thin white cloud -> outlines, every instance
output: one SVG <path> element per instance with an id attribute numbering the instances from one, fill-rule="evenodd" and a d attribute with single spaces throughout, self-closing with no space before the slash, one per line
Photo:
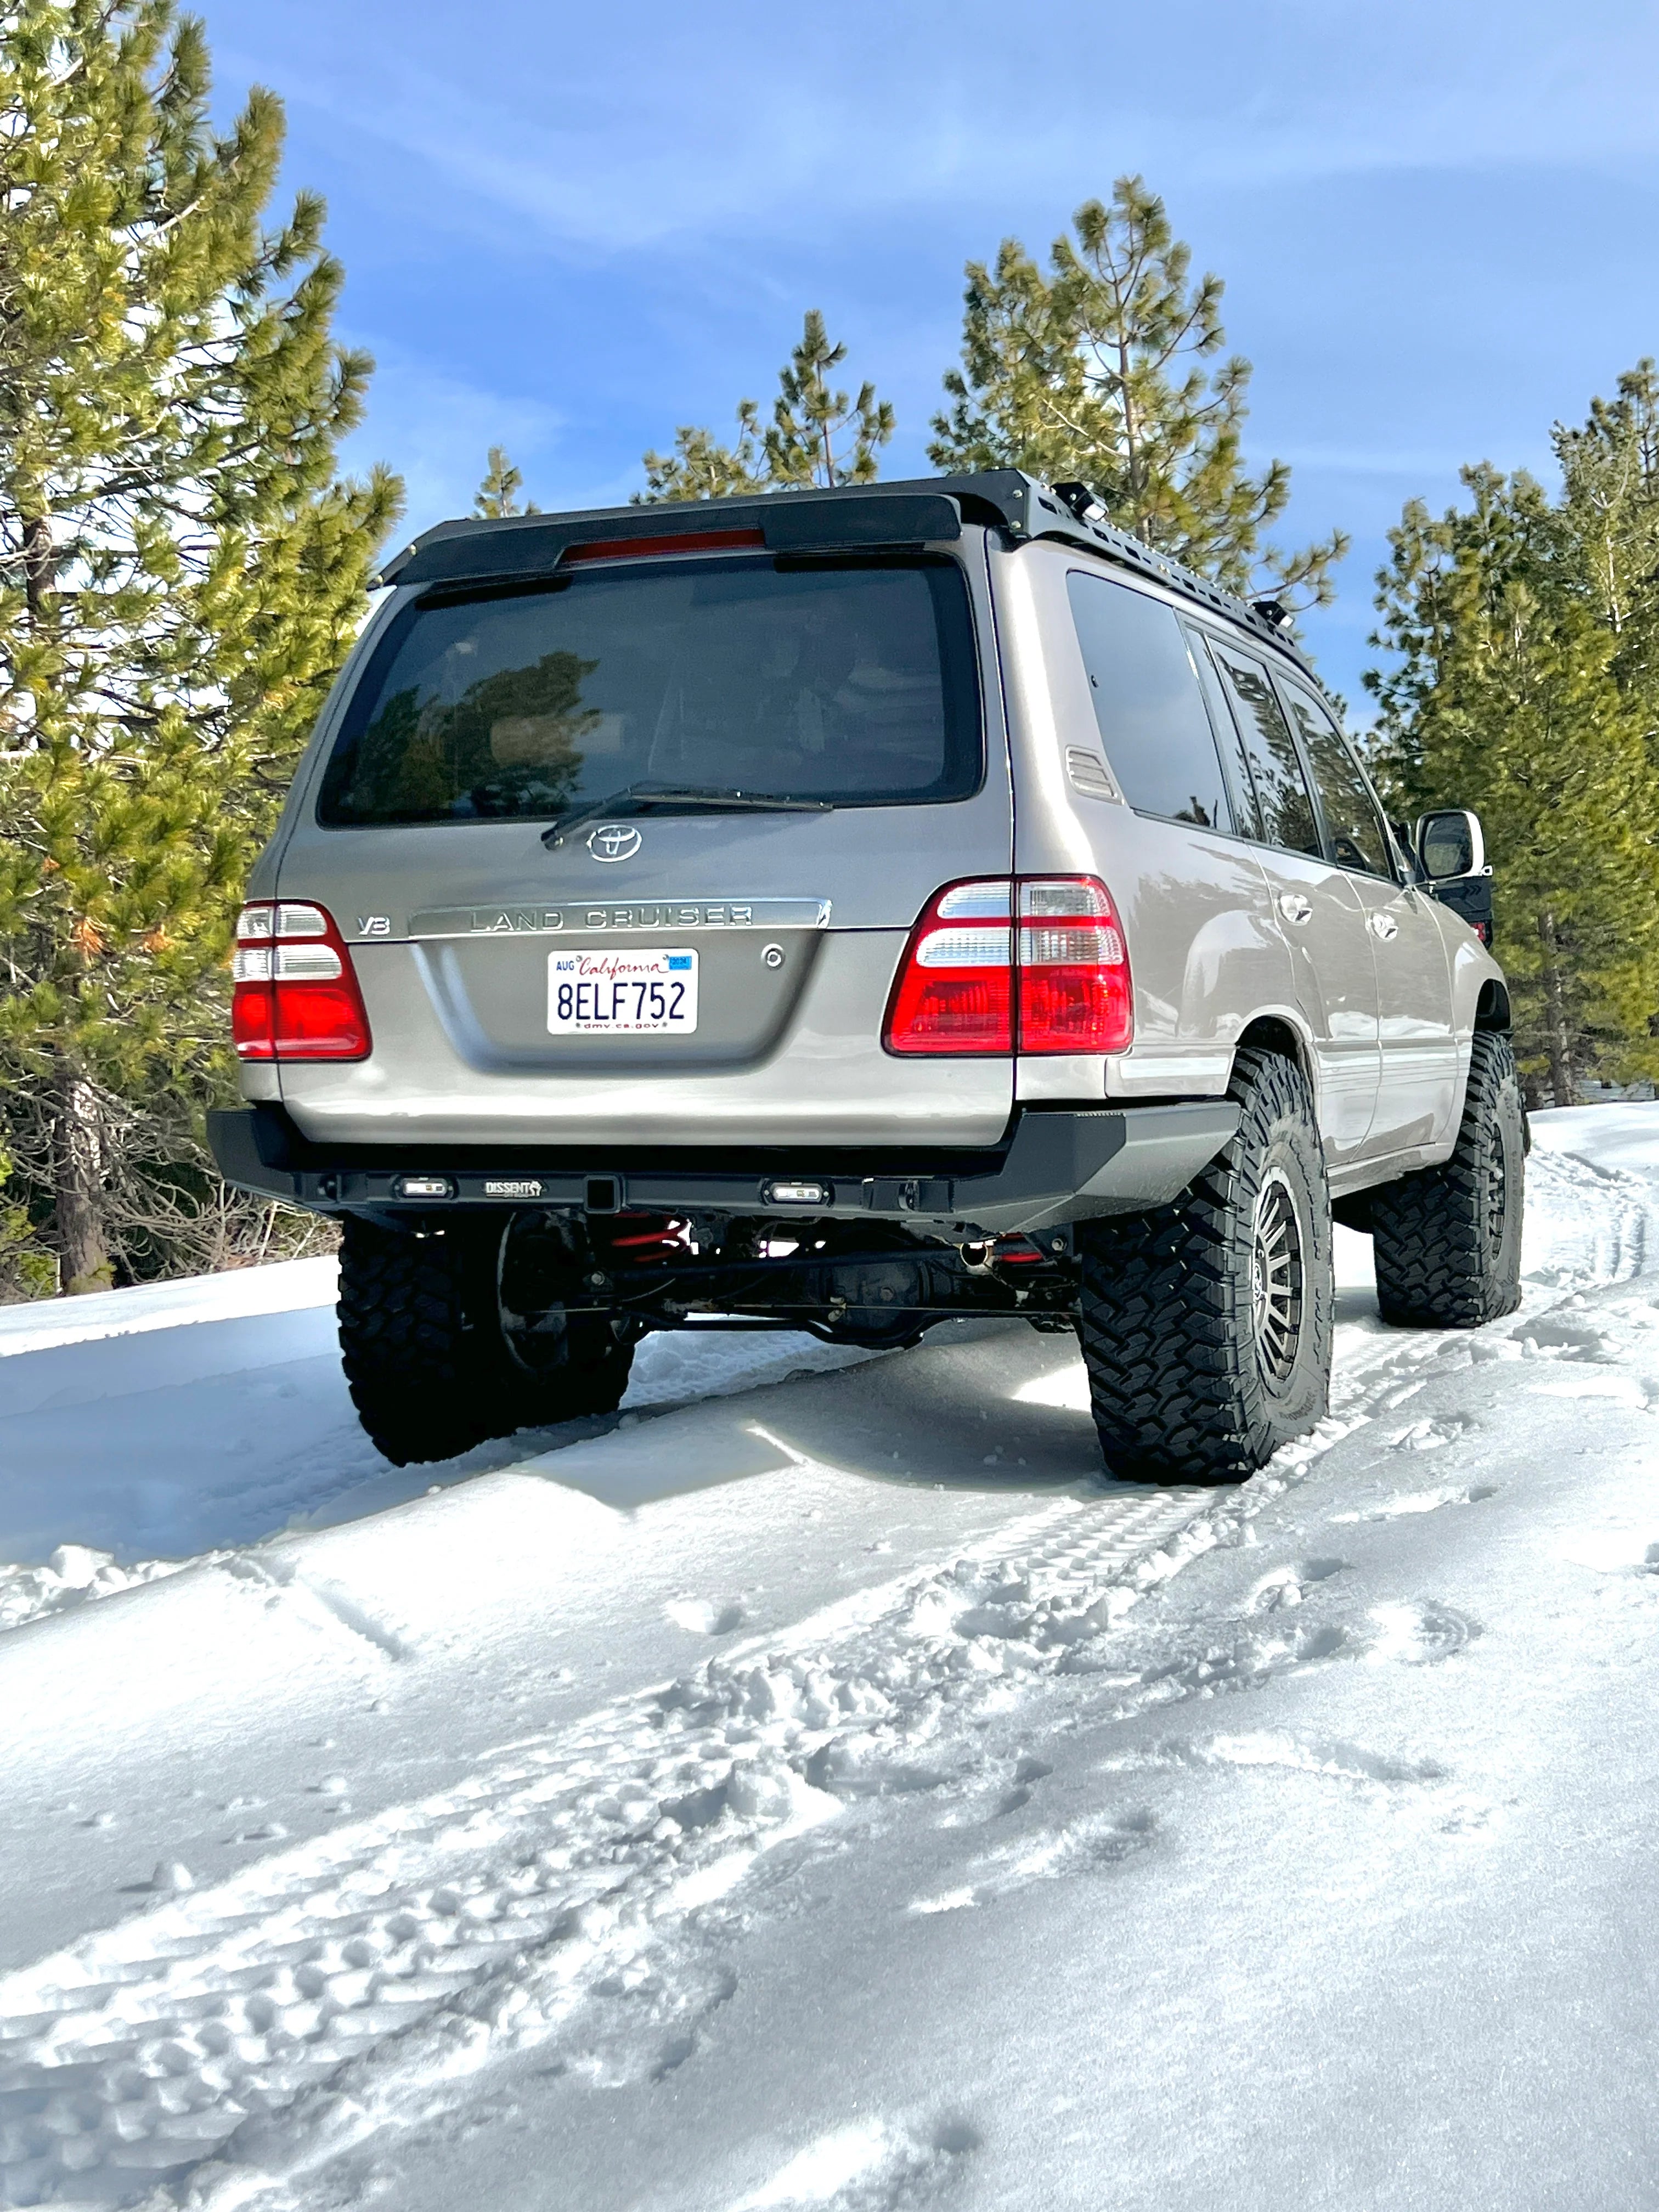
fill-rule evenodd
<path id="1" fill-rule="evenodd" d="M 385 460 L 403 476 L 406 489 L 405 530 L 419 531 L 442 519 L 470 513 L 491 445 L 504 445 L 530 481 L 550 466 L 562 420 L 556 410 L 532 398 L 498 392 L 435 371 L 401 349 L 380 342 L 367 418 L 341 448 L 343 467 L 361 471 L 374 460 Z"/>
<path id="2" fill-rule="evenodd" d="M 569 14 L 496 1 L 471 44 L 412 37 L 392 47 L 349 26 L 329 67 L 279 73 L 289 98 L 465 200 L 536 228 L 550 244 L 605 254 L 703 237 L 841 232 L 874 209 L 948 204 L 1000 209 L 1051 199 L 1059 210 L 1127 166 L 1211 185 L 1295 185 L 1363 172 L 1607 162 L 1659 158 L 1659 112 L 1649 91 L 1659 66 L 1659 13 L 1612 0 L 1591 0 L 1565 21 L 1553 0 L 1447 7 L 1439 0 L 1332 7 L 1291 0 L 1243 11 L 1193 1 L 1131 26 L 1116 6 L 1049 0 L 1011 14 L 998 0 L 930 1 L 901 14 L 858 0 L 838 20 L 838 51 L 867 42 L 868 67 L 825 67 L 813 20 L 767 18 L 763 37 L 757 10 L 718 1 L 688 17 L 652 5 L 574 25 Z"/>

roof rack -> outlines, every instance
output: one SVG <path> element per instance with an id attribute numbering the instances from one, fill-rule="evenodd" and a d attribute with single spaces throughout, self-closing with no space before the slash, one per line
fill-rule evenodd
<path id="1" fill-rule="evenodd" d="M 1083 512 L 1051 487 L 1021 471 L 1010 469 L 869 484 L 496 519 L 466 519 L 440 523 L 385 563 L 373 584 L 409 586 L 503 581 L 550 573 L 571 552 L 601 544 L 607 553 L 647 539 L 657 551 L 673 540 L 696 538 L 698 550 L 719 550 L 721 538 L 743 538 L 775 552 L 949 542 L 959 537 L 963 522 L 997 527 L 1016 541 L 1054 538 L 1079 546 L 1227 618 L 1306 663 L 1274 602 L 1250 604 L 1090 513 L 1097 503 L 1081 484 L 1065 486 Z"/>

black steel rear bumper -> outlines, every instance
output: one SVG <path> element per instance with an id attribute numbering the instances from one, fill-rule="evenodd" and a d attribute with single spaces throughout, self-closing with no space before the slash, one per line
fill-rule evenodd
<path id="1" fill-rule="evenodd" d="M 281 1107 L 264 1105 L 210 1113 L 208 1138 L 222 1176 L 234 1186 L 324 1213 L 429 1214 L 451 1207 L 540 1206 L 601 1214 L 620 1212 L 889 1218 L 958 1237 L 1037 1231 L 1101 1215 L 1140 1210 L 1171 1200 L 1228 1142 L 1237 1125 L 1238 1108 L 1220 1100 L 1118 1108 L 1018 1109 L 1006 1142 L 992 1152 L 963 1154 L 922 1146 L 873 1152 L 756 1148 L 743 1152 L 615 1147 L 323 1147 L 307 1140 Z M 770 1187 L 788 1179 L 819 1187 L 822 1200 L 780 1202 Z M 445 1186 L 411 1195 L 404 1187 L 410 1177 Z"/>

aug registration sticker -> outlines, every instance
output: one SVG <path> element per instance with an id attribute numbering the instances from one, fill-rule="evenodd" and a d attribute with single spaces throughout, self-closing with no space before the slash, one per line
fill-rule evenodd
<path id="1" fill-rule="evenodd" d="M 548 1028 L 552 1034 L 690 1034 L 697 1026 L 697 952 L 693 950 L 608 949 L 586 951 L 556 951 L 550 955 Z"/>

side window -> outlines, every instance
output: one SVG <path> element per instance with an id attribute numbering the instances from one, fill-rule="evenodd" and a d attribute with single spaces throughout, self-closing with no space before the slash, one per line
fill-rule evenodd
<path id="1" fill-rule="evenodd" d="M 1226 831 L 1232 827 L 1226 789 L 1195 669 L 1175 611 L 1127 586 L 1080 570 L 1068 574 L 1068 593 L 1102 738 L 1110 764 L 1132 807 L 1151 814 Z"/>
<path id="2" fill-rule="evenodd" d="M 1388 840 L 1380 811 L 1345 740 L 1323 708 L 1297 684 L 1281 678 L 1281 688 L 1310 762 L 1333 846 L 1333 855 L 1341 866 L 1391 878 Z"/>
<path id="3" fill-rule="evenodd" d="M 1259 842 L 1266 839 L 1248 761 L 1235 716 L 1202 631 L 1188 628 L 1186 634 L 1231 787 L 1234 817 L 1240 835 Z"/>
<path id="4" fill-rule="evenodd" d="M 1214 653 L 1234 703 L 1239 731 L 1261 807 L 1266 842 L 1322 858 L 1322 849 L 1310 794 L 1289 726 L 1276 697 L 1266 666 L 1217 640 L 1212 640 Z"/>

